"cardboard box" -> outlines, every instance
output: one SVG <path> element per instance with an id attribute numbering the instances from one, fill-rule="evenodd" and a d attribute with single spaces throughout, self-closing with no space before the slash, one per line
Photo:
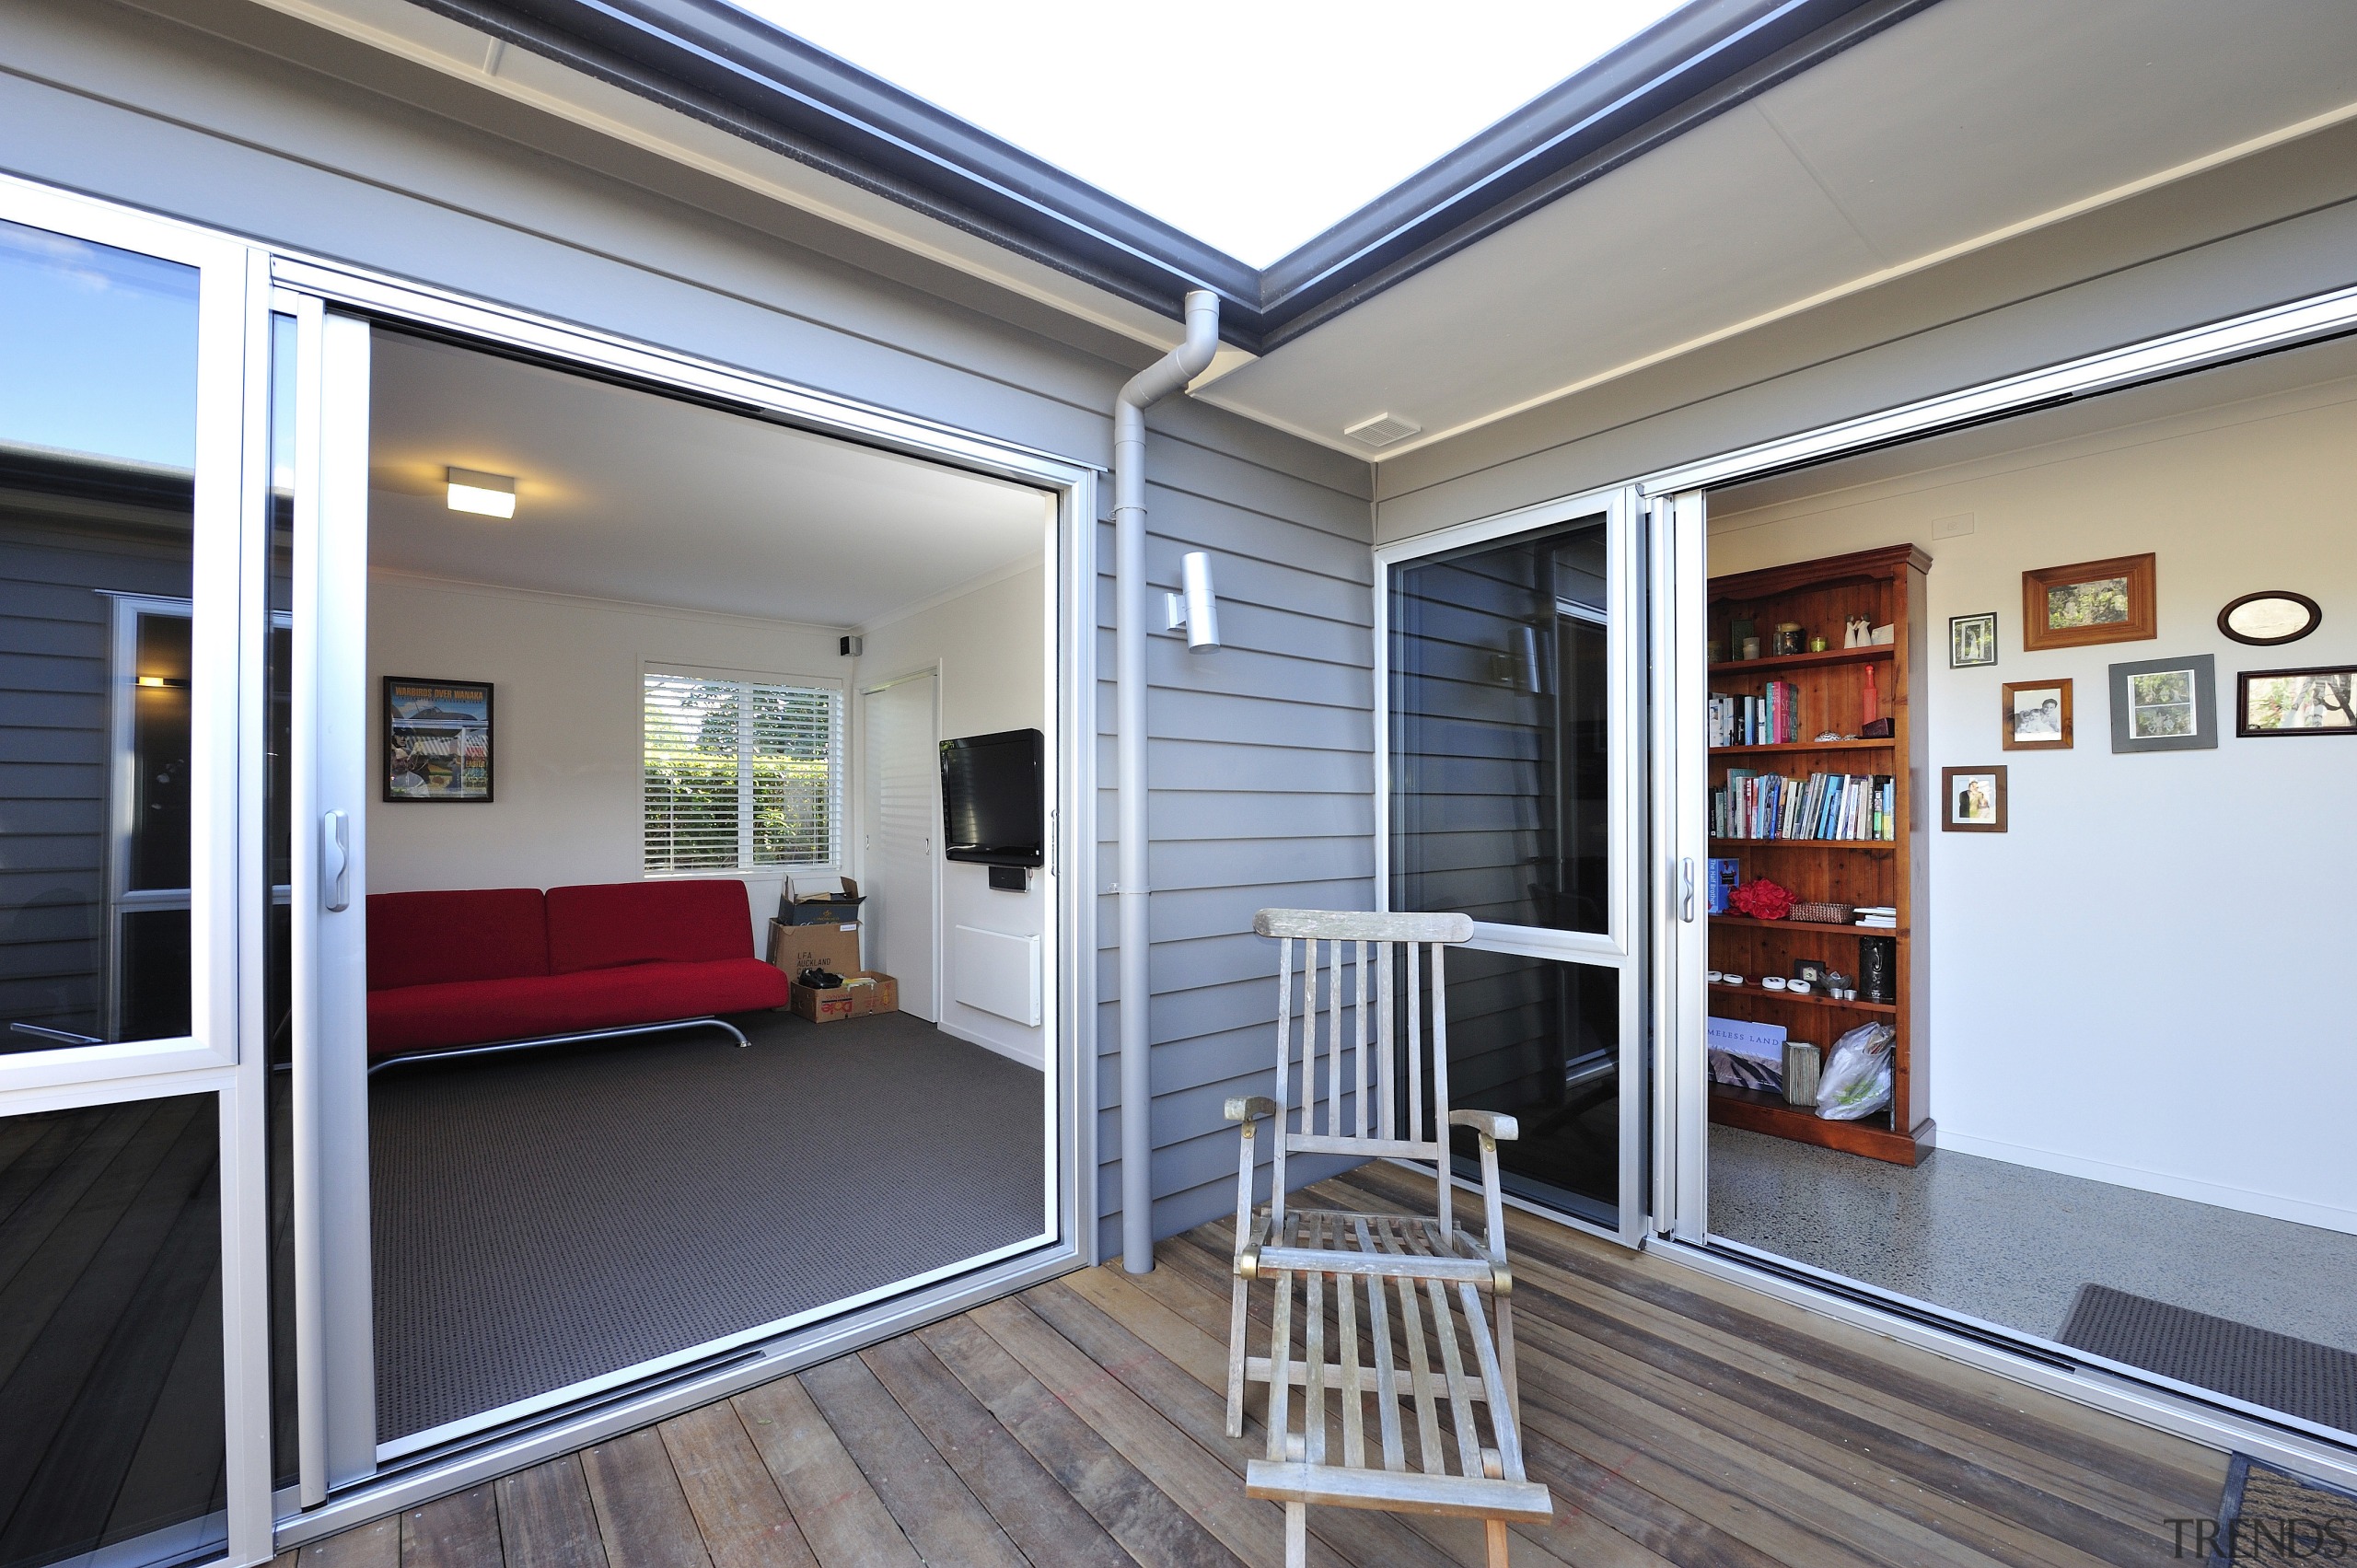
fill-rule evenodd
<path id="1" fill-rule="evenodd" d="M 861 972 L 860 932 L 857 924 L 786 925 L 772 920 L 769 929 L 768 960 L 790 978 L 813 966 L 846 977 Z"/>
<path id="2" fill-rule="evenodd" d="M 795 898 L 790 878 L 781 896 L 780 919 L 790 925 L 832 924 L 855 924 L 859 919 L 863 900 L 854 878 L 842 877 L 842 893 Z"/>
<path id="3" fill-rule="evenodd" d="M 822 1023 L 897 1011 L 897 981 L 891 977 L 872 971 L 863 971 L 857 976 L 845 975 L 846 979 L 862 978 L 874 981 L 873 985 L 849 985 L 834 989 L 816 991 L 796 984 L 790 987 L 791 1007 L 796 1015 L 814 1022 Z"/>

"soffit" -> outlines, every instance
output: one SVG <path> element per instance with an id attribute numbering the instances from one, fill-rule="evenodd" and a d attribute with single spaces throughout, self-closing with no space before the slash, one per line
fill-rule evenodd
<path id="1" fill-rule="evenodd" d="M 1041 557 L 1050 500 L 1038 491 L 726 412 L 396 332 L 374 334 L 371 396 L 370 557 L 372 567 L 437 578 L 851 629 Z M 452 465 L 515 477 L 517 515 L 504 520 L 455 512 L 445 505 L 444 470 Z"/>
<path id="2" fill-rule="evenodd" d="M 2214 6 L 2200 0 L 2090 0 L 2061 8 L 2038 0 L 1945 0 L 1610 172 L 1196 390 L 1205 401 L 1360 456 L 1392 457 L 1843 296 L 2357 114 L 2357 13 L 2333 0 L 2292 0 L 2259 7 Z M 1409 419 L 1422 433 L 1376 455 L 1341 437 L 1343 428 L 1381 412 Z"/>

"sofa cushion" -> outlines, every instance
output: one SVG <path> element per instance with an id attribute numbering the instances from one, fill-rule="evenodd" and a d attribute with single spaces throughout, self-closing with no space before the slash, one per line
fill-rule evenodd
<path id="1" fill-rule="evenodd" d="M 749 958 L 754 955 L 749 898 L 745 884 L 732 878 L 560 886 L 546 894 L 549 972 L 559 974 L 625 965 Z"/>
<path id="2" fill-rule="evenodd" d="M 372 991 L 433 984 L 544 976 L 550 972 L 543 894 L 536 888 L 374 893 L 366 900 L 367 987 Z"/>
<path id="3" fill-rule="evenodd" d="M 370 993 L 367 1054 L 374 1058 L 452 1047 L 786 1006 L 790 997 L 786 978 L 773 967 L 758 959 L 745 958 L 697 962 L 649 963 L 561 975 L 421 985 Z"/>

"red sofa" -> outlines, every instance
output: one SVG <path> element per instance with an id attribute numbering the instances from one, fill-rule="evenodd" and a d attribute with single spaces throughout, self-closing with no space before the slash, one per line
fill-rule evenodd
<path id="1" fill-rule="evenodd" d="M 784 1007 L 790 999 L 786 976 L 751 953 L 750 901 L 744 883 L 725 879 L 423 892 L 372 895 L 367 899 L 368 1055 L 371 1061 L 508 1041 Z"/>

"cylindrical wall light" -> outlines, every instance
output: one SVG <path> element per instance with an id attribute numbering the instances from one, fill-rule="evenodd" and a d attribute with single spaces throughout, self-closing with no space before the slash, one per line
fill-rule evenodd
<path id="1" fill-rule="evenodd" d="M 1167 630 L 1186 629 L 1190 651 L 1214 651 L 1220 646 L 1216 599 L 1209 554 L 1203 552 L 1188 552 L 1181 559 L 1182 592 L 1165 594 Z"/>

